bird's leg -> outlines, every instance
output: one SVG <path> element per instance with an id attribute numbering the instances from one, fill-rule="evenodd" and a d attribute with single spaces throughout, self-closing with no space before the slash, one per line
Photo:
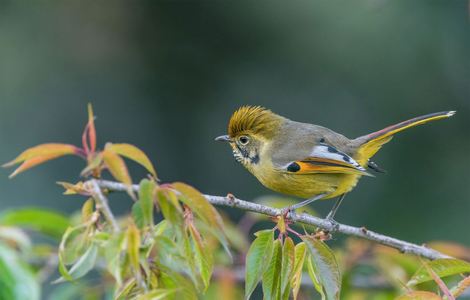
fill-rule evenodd
<path id="1" fill-rule="evenodd" d="M 312 198 L 305 200 L 301 202 L 281 209 L 281 214 L 286 216 L 287 217 L 290 212 L 291 216 L 293 214 L 295 214 L 295 210 L 307 205 L 313 202 L 321 199 L 325 197 L 328 194 L 319 194 Z"/>
<path id="2" fill-rule="evenodd" d="M 333 207 L 326 217 L 325 219 L 331 223 L 333 227 L 333 232 L 337 230 L 339 226 L 338 222 L 335 221 L 334 218 L 335 215 L 344 198 L 345 198 L 346 193 L 344 194 L 342 194 L 336 201 Z"/>

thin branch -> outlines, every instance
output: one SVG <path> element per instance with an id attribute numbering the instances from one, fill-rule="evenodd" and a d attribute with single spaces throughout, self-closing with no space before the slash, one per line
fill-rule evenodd
<path id="1" fill-rule="evenodd" d="M 102 212 L 106 220 L 110 223 L 112 227 L 114 232 L 119 232 L 120 228 L 108 204 L 108 199 L 106 198 L 102 192 L 101 187 L 100 188 L 101 181 L 100 181 L 94 179 L 87 181 L 86 185 L 87 184 L 90 185 L 93 198 L 95 199 L 97 208 L 98 209 Z"/>
<path id="2" fill-rule="evenodd" d="M 330 221 L 313 216 L 305 213 L 297 214 L 290 213 L 290 219 L 295 222 L 312 225 L 328 231 L 333 231 L 352 236 L 361 238 L 394 248 L 403 253 L 415 255 L 432 260 L 442 258 L 451 258 L 451 257 L 435 250 L 391 237 L 374 232 L 362 227 L 362 228 L 341 224 L 334 225 Z M 238 199 L 233 197 L 225 197 L 208 195 L 204 195 L 209 202 L 214 205 L 231 207 L 262 214 L 270 216 L 277 216 L 281 214 L 281 209 L 271 207 Z M 127 186 L 117 182 L 100 180 L 95 182 L 102 188 L 114 191 L 127 191 Z M 132 185 L 133 190 L 138 191 L 138 185 Z"/>

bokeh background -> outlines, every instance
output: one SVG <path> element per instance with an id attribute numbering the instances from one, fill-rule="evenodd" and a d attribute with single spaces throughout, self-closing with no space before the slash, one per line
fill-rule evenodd
<path id="1" fill-rule="evenodd" d="M 79 143 L 86 118 L 86 103 L 92 102 L 97 116 L 98 139 L 102 147 L 106 141 L 133 143 L 145 151 L 152 159 L 163 182 L 186 181 L 206 193 L 224 195 L 230 192 L 245 200 L 273 193 L 262 186 L 233 159 L 228 146 L 214 142 L 215 136 L 225 133 L 228 119 L 236 108 L 244 104 L 262 105 L 292 119 L 324 125 L 353 138 L 417 115 L 444 110 L 458 110 L 456 117 L 409 130 L 397 136 L 375 157 L 375 161 L 389 173 L 373 178 L 364 178 L 354 192 L 348 195 L 336 218 L 341 222 L 361 226 L 418 243 L 433 240 L 450 240 L 470 245 L 468 222 L 470 210 L 470 38 L 468 1 L 421 1 L 361 0 L 357 1 L 312 1 L 284 2 L 262 1 L 204 2 L 82 1 L 53 2 L 9 1 L 0 4 L 0 161 L 7 162 L 27 147 L 46 142 Z M 82 197 L 64 197 L 56 181 L 78 181 L 83 162 L 74 157 L 66 157 L 36 168 L 9 180 L 7 176 L 11 170 L 3 170 L 0 179 L 0 210 L 26 206 L 42 206 L 71 213 L 82 205 Z M 122 213 L 129 211 L 129 199 L 116 197 L 111 205 Z M 334 202 L 328 201 L 312 205 L 324 215 Z M 142 169 L 130 163 L 132 175 L 136 181 L 146 174 Z"/>

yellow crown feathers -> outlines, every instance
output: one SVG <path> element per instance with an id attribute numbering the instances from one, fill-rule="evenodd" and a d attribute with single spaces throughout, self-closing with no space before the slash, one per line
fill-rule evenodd
<path id="1" fill-rule="evenodd" d="M 270 110 L 260 106 L 243 106 L 234 112 L 230 120 L 228 128 L 228 135 L 232 138 L 243 133 L 248 133 L 260 135 L 266 137 L 270 137 L 279 127 L 285 119 L 282 117 L 274 113 Z"/>

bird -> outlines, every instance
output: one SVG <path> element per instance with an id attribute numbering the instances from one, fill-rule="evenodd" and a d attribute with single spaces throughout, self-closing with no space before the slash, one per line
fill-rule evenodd
<path id="1" fill-rule="evenodd" d="M 323 126 L 293 121 L 261 106 L 246 105 L 239 108 L 232 115 L 229 121 L 227 134 L 215 138 L 216 141 L 224 141 L 230 144 L 234 158 L 240 163 L 262 183 L 267 188 L 280 193 L 306 199 L 287 208 L 291 212 L 315 201 L 338 198 L 325 219 L 337 224 L 334 217 L 340 205 L 347 194 L 353 190 L 362 176 L 373 176 L 370 171 L 379 172 L 384 172 L 371 158 L 380 150 L 382 146 L 391 140 L 395 134 L 412 127 L 432 121 L 443 119 L 453 116 L 457 111 L 445 111 L 428 114 L 410 119 L 371 133 L 352 139 Z"/>

